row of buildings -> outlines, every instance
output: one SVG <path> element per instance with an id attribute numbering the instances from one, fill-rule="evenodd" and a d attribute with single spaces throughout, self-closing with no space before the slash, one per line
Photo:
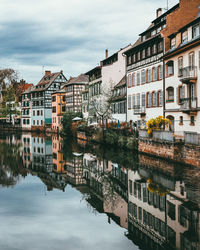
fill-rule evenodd
<path id="1" fill-rule="evenodd" d="M 163 13 L 161 8 L 156 11 L 156 18 L 145 31 L 140 34 L 138 40 L 132 45 L 130 44 L 108 57 L 108 50 L 106 50 L 105 57 L 97 66 L 85 73 L 67 80 L 62 71 L 61 72 L 53 73 L 46 71 L 44 76 L 38 84 L 28 89 L 22 96 L 22 127 L 30 129 L 43 129 L 50 126 L 55 132 L 60 128 L 63 114 L 67 111 L 82 111 L 84 116 L 90 123 L 97 122 L 99 118 L 99 113 L 104 112 L 105 107 L 109 100 L 110 106 L 108 118 L 115 121 L 134 121 L 138 126 L 145 126 L 147 120 L 160 116 L 167 117 L 171 122 L 171 129 L 177 133 L 183 133 L 184 131 L 199 132 L 200 112 L 200 7 L 199 0 L 181 0 L 178 4 Z"/>

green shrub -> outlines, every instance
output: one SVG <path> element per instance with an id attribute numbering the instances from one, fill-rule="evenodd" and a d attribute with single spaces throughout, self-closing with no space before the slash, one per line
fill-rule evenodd
<path id="1" fill-rule="evenodd" d="M 130 137 L 128 137 L 126 147 L 130 150 L 137 150 L 137 141 L 136 137 L 132 136 Z"/>
<path id="2" fill-rule="evenodd" d="M 118 143 L 119 147 L 124 148 L 126 147 L 127 141 L 126 137 L 120 135 L 118 139 Z"/>
<path id="3" fill-rule="evenodd" d="M 117 145 L 118 141 L 118 137 L 117 133 L 111 131 L 107 131 L 105 134 L 105 142 L 110 145 Z"/>

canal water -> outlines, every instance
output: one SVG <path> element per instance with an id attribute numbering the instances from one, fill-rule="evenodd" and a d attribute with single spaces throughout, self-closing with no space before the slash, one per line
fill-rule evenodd
<path id="1" fill-rule="evenodd" d="M 34 134 L 26 133 L 22 134 L 0 134 L 0 250 L 61 250 L 65 249 L 70 250 L 130 250 L 143 249 L 148 250 L 167 249 L 200 250 L 200 170 L 193 167 L 180 165 L 159 159 L 140 154 L 136 154 L 120 151 L 115 148 L 103 148 L 96 146 L 89 146 L 80 141 L 78 143 L 68 140 L 63 140 L 56 136 L 42 136 Z"/>

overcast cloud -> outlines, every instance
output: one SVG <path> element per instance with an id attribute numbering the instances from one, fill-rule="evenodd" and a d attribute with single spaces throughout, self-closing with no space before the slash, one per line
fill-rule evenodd
<path id="1" fill-rule="evenodd" d="M 0 68 L 11 67 L 19 72 L 19 77 L 24 79 L 28 82 L 33 82 L 35 85 L 40 79 L 44 70 L 60 71 L 62 69 L 67 78 L 72 75 L 73 76 L 83 73 L 98 65 L 99 61 L 104 59 L 104 52 L 107 47 L 109 51 L 109 55 L 121 48 L 134 43 L 140 33 L 146 29 L 155 17 L 156 9 L 160 7 L 165 9 L 167 5 L 167 0 L 70 0 L 0 0 L 0 32 L 1 36 L 0 43 Z M 177 0 L 169 0 L 169 7 L 171 7 L 180 1 Z"/>

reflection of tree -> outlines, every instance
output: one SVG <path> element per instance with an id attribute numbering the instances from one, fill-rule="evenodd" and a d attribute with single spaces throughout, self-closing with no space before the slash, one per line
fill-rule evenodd
<path id="1" fill-rule="evenodd" d="M 27 171 L 23 168 L 23 164 L 22 159 L 20 153 L 20 145 L 6 144 L 8 143 L 2 142 L 4 143 L 0 143 L 0 185 L 5 186 L 14 186 L 20 180 L 20 176 L 26 177 L 25 176 L 27 175 Z"/>

